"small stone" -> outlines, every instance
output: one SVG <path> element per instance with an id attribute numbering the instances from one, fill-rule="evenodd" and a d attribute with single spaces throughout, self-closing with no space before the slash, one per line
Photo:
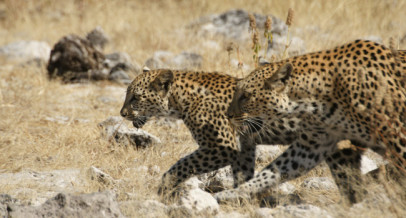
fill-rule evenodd
<path id="1" fill-rule="evenodd" d="M 105 185 L 110 185 L 115 183 L 115 180 L 108 174 L 97 168 L 93 166 L 91 166 L 88 170 L 87 172 L 91 180 L 92 180 L 96 181 Z"/>
<path id="2" fill-rule="evenodd" d="M 286 194 L 292 194 L 296 189 L 296 187 L 290 183 L 288 182 L 287 182 L 280 184 L 278 187 L 278 191 L 282 194 L 288 195 Z"/>
<path id="3" fill-rule="evenodd" d="M 234 212 L 225 213 L 221 211 L 214 217 L 217 218 L 249 218 L 250 216 L 246 214 L 241 214 L 237 212 L 234 211 Z"/>
<path id="4" fill-rule="evenodd" d="M 97 125 L 102 129 L 102 135 L 106 138 L 110 140 L 114 139 L 117 143 L 122 144 L 126 146 L 133 146 L 137 148 L 144 148 L 152 144 L 156 143 L 160 143 L 159 138 L 141 129 L 137 129 L 133 128 L 131 129 L 126 126 L 122 117 L 112 116 Z"/>
<path id="5" fill-rule="evenodd" d="M 313 177 L 309 178 L 306 178 L 308 179 L 304 180 L 301 186 L 304 188 L 320 190 L 337 190 L 337 187 L 333 179 L 332 179 L 328 177 Z"/>
<path id="6" fill-rule="evenodd" d="M 199 180 L 196 176 L 189 178 L 188 180 L 184 182 L 184 184 L 186 188 L 186 190 L 197 189 L 202 188 L 203 186 L 203 182 Z"/>
<path id="7" fill-rule="evenodd" d="M 223 190 L 228 189 L 233 187 L 234 181 L 232 173 L 232 170 L 230 166 L 228 166 L 218 170 L 208 173 L 203 174 L 197 177 L 203 182 L 205 190 L 209 190 L 211 192 L 218 192 Z"/>
<path id="8" fill-rule="evenodd" d="M 181 197 L 180 200 L 179 204 L 184 207 L 190 210 L 192 210 L 196 213 L 200 213 L 203 212 L 206 214 L 214 214 L 218 213 L 219 209 L 219 205 L 212 195 L 200 189 L 193 189 L 189 191 L 188 191 L 186 195 Z"/>
<path id="9" fill-rule="evenodd" d="M 371 159 L 364 155 L 362 155 L 361 158 L 361 173 L 365 175 L 366 174 L 369 172 L 374 170 L 378 168 L 377 164 Z"/>
<path id="10" fill-rule="evenodd" d="M 280 148 L 279 146 L 273 145 L 257 145 L 256 148 L 256 160 L 259 162 L 268 163 L 277 157 L 283 152 Z"/>
<path id="11" fill-rule="evenodd" d="M 154 166 L 149 167 L 148 171 L 150 175 L 158 175 L 160 172 L 160 167 L 156 165 L 152 165 Z"/>

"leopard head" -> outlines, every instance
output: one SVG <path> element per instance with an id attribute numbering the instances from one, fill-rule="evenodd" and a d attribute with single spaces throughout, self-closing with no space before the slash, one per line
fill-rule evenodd
<path id="1" fill-rule="evenodd" d="M 128 87 L 125 100 L 122 108 L 120 112 L 121 116 L 128 120 L 133 121 L 133 125 L 137 128 L 142 127 L 150 117 L 155 116 L 157 117 L 162 116 L 167 116 L 169 113 L 169 101 L 168 97 L 170 94 L 170 89 L 174 79 L 174 75 L 172 71 L 168 70 L 153 70 L 151 71 L 145 71 L 136 77 Z"/>
<path id="2" fill-rule="evenodd" d="M 278 102 L 280 97 L 283 93 L 293 70 L 293 66 L 289 63 L 285 63 L 272 72 L 267 72 L 263 70 L 259 69 L 253 72 L 249 76 L 238 82 L 230 107 L 228 108 L 227 115 L 231 122 L 234 126 L 240 128 L 243 126 L 250 126 L 250 128 L 257 129 L 258 126 L 262 126 L 264 118 L 269 116 L 272 111 L 272 105 L 268 105 Z"/>

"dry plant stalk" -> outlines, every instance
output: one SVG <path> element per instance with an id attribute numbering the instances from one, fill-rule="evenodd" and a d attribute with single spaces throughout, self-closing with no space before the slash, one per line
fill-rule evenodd
<path id="1" fill-rule="evenodd" d="M 266 48 L 264 52 L 264 57 L 266 58 L 269 50 L 269 46 L 272 45 L 273 41 L 273 36 L 271 32 L 272 26 L 272 20 L 270 16 L 267 16 L 267 21 L 266 19 L 265 25 L 264 36 L 266 40 L 265 47 Z"/>
<path id="2" fill-rule="evenodd" d="M 287 17 L 286 24 L 289 28 L 290 27 L 293 21 L 294 15 L 294 10 L 291 8 L 289 8 Z"/>
<path id="3" fill-rule="evenodd" d="M 257 29 L 255 16 L 253 14 L 249 14 L 249 24 L 250 30 L 252 33 L 252 49 L 254 53 L 253 55 L 253 59 L 256 67 L 258 66 L 259 58 L 259 51 L 261 47 L 260 48 L 259 40 L 259 36 L 258 29 Z"/>
<path id="4" fill-rule="evenodd" d="M 244 77 L 243 69 L 242 69 L 244 64 L 243 63 L 240 57 L 240 55 L 239 46 L 236 46 L 237 53 L 238 63 L 238 68 L 241 73 L 241 78 L 245 78 Z"/>
<path id="5" fill-rule="evenodd" d="M 228 67 L 230 72 L 231 70 L 231 63 L 230 65 L 231 59 L 231 55 L 234 50 L 235 45 L 233 44 L 235 43 L 231 42 L 226 46 L 226 50 L 228 54 Z"/>
<path id="6" fill-rule="evenodd" d="M 393 56 L 394 56 L 395 63 L 396 63 L 395 67 L 399 69 L 401 69 L 401 66 L 400 66 L 402 63 L 401 57 L 399 55 L 398 47 L 396 41 L 394 37 L 390 37 L 389 42 L 389 47 Z M 403 85 L 406 84 L 406 74 L 401 74 L 401 82 Z M 395 72 L 397 72 L 396 70 L 395 68 Z"/>
<path id="7" fill-rule="evenodd" d="M 398 51 L 395 40 L 393 37 L 390 37 L 389 42 L 389 47 L 395 59 L 395 61 L 396 63 L 400 63 L 401 62 Z"/>
<path id="8" fill-rule="evenodd" d="M 288 28 L 287 35 L 287 39 L 285 47 L 282 58 L 287 58 L 287 51 L 290 45 L 290 40 L 289 36 L 290 32 L 290 28 L 293 22 L 294 16 L 294 10 L 291 8 L 289 8 L 287 17 L 286 22 L 286 24 Z"/>

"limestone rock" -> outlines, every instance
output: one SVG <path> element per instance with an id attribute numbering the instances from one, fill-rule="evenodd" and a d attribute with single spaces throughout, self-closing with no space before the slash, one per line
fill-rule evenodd
<path id="1" fill-rule="evenodd" d="M 219 209 L 219 205 L 212 195 L 200 189 L 193 189 L 189 191 L 186 194 L 180 198 L 179 204 L 180 206 L 193 211 L 196 213 L 214 214 L 218 213 Z"/>
<path id="2" fill-rule="evenodd" d="M 231 212 L 227 213 L 223 212 L 220 211 L 215 217 L 216 218 L 249 218 L 250 216 L 246 214 L 241 214 L 237 212 Z"/>
<path id="3" fill-rule="evenodd" d="M 30 170 L 25 170 L 15 173 L 4 173 L 0 174 L 0 187 L 7 187 L 7 194 L 8 194 L 19 199 L 24 199 L 22 203 L 34 205 L 39 205 L 45 202 L 49 198 L 55 195 L 59 192 L 72 193 L 82 191 L 87 183 L 87 179 L 80 169 L 68 169 L 64 170 L 56 170 L 39 172 Z M 37 190 L 47 190 L 40 192 Z"/>
<path id="4" fill-rule="evenodd" d="M 155 136 L 150 134 L 142 129 L 128 128 L 124 122 L 123 118 L 117 116 L 113 116 L 108 118 L 104 121 L 97 125 L 102 129 L 102 135 L 109 140 L 114 140 L 118 143 L 127 146 L 133 146 L 137 148 L 144 148 L 154 143 L 160 143 L 160 139 Z"/>
<path id="5" fill-rule="evenodd" d="M 228 166 L 218 170 L 208 173 L 203 174 L 197 177 L 204 183 L 204 188 L 205 190 L 209 190 L 211 192 L 218 192 L 223 190 L 228 189 L 233 187 L 233 178 L 232 171 L 230 166 Z"/>
<path id="6" fill-rule="evenodd" d="M 291 194 L 296 190 L 296 187 L 289 182 L 285 182 L 283 183 L 278 186 L 278 191 L 282 194 L 286 194 L 284 195 Z"/>
<path id="7" fill-rule="evenodd" d="M 249 12 L 241 9 L 233 9 L 220 14 L 214 14 L 202 17 L 195 21 L 189 24 L 188 27 L 196 30 L 198 34 L 209 37 L 222 36 L 226 39 L 236 40 L 240 42 L 249 42 L 250 36 L 249 31 Z M 270 15 L 272 22 L 272 27 L 271 31 L 275 38 L 281 37 L 286 35 L 287 31 L 286 23 L 279 19 L 274 16 Z M 257 26 L 261 33 L 263 29 L 268 15 L 263 15 L 255 13 L 254 14 Z"/>
<path id="8" fill-rule="evenodd" d="M 100 26 L 98 26 L 87 34 L 86 37 L 86 38 L 93 46 L 94 47 L 100 51 L 102 51 L 109 40 L 109 38 L 104 31 Z"/>
<path id="9" fill-rule="evenodd" d="M 8 213 L 9 213 L 10 208 L 16 205 L 19 205 L 19 201 L 18 200 L 13 198 L 9 195 L 5 194 L 0 194 L 0 217 L 9 217 Z"/>
<path id="10" fill-rule="evenodd" d="M 91 166 L 87 171 L 88 176 L 89 174 L 90 179 L 96 181 L 105 185 L 110 185 L 115 183 L 115 180 L 108 174 L 97 168 L 93 166 Z"/>
<path id="11" fill-rule="evenodd" d="M 105 55 L 97 49 L 87 40 L 79 36 L 73 34 L 64 37 L 55 44 L 51 52 L 50 59 L 47 68 L 49 78 L 53 79 L 56 78 L 61 78 L 65 82 L 78 82 L 86 80 L 102 80 L 107 79 L 108 74 L 108 70 L 104 69 L 103 63 L 105 59 Z"/>
<path id="12" fill-rule="evenodd" d="M 39 41 L 17 41 L 0 47 L 0 56 L 8 61 L 19 63 L 23 63 L 35 60 L 41 61 L 45 63 L 48 62 L 49 56 L 51 49 L 49 45 L 45 42 Z"/>
<path id="13" fill-rule="evenodd" d="M 305 53 L 306 51 L 306 46 L 304 40 L 298 37 L 291 37 L 287 43 L 287 37 L 278 37 L 273 39 L 273 42 L 268 45 L 267 52 L 267 57 L 272 57 L 270 56 L 274 55 L 278 57 L 278 55 L 282 55 L 286 48 L 286 53 L 289 57 L 300 55 Z M 288 48 L 285 47 L 288 45 Z"/>
<path id="14" fill-rule="evenodd" d="M 106 55 L 102 54 L 102 49 L 108 41 L 108 38 L 100 27 L 92 31 L 84 38 L 73 34 L 65 36 L 55 44 L 51 52 L 47 68 L 49 78 L 52 79 L 59 78 L 66 82 L 82 82 L 100 80 L 109 80 L 126 84 L 132 82 L 128 74 L 132 72 L 136 74 L 140 72 L 139 66 L 132 64 L 128 54 L 118 52 Z"/>
<path id="15" fill-rule="evenodd" d="M 256 160 L 259 162 L 269 163 L 283 152 L 279 146 L 269 145 L 257 145 L 256 148 Z"/>
<path id="16" fill-rule="evenodd" d="M 328 177 L 312 177 L 304 180 L 301 186 L 304 188 L 310 189 L 323 190 L 337 190 L 337 187 L 334 180 Z"/>
<path id="17" fill-rule="evenodd" d="M 60 193 L 48 200 L 40 206 L 14 206 L 9 213 L 9 217 L 124 217 L 121 212 L 114 193 L 109 191 L 104 192 L 90 194 L 74 195 Z"/>
<path id="18" fill-rule="evenodd" d="M 152 70 L 152 69 L 171 68 L 169 69 L 185 70 L 189 69 L 191 70 L 200 68 L 203 62 L 203 59 L 201 55 L 195 53 L 185 52 L 176 55 L 170 52 L 166 51 L 158 51 L 154 53 L 152 57 L 148 59 L 145 63 L 145 66 Z"/>

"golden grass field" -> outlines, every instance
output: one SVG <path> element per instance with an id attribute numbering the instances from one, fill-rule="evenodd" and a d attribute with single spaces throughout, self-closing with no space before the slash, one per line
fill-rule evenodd
<path id="1" fill-rule="evenodd" d="M 359 38 L 374 36 L 382 38 L 384 44 L 389 45 L 389 39 L 393 37 L 399 49 L 406 49 L 406 39 L 402 41 L 406 34 L 406 0 L 374 0 L 312 1 L 308 0 L 294 1 L 225 0 L 221 1 L 175 0 L 126 1 L 122 0 L 78 0 L 74 1 L 30 0 L 1 0 L 0 5 L 0 45 L 20 40 L 38 40 L 45 41 L 52 45 L 65 35 L 74 33 L 82 36 L 97 26 L 101 26 L 110 38 L 110 42 L 105 49 L 105 53 L 119 51 L 128 53 L 134 62 L 142 65 L 156 50 L 165 50 L 177 53 L 195 48 L 197 38 L 184 27 L 190 22 L 204 15 L 223 12 L 229 9 L 239 8 L 262 14 L 272 14 L 285 21 L 289 7 L 295 10 L 295 15 L 290 34 L 302 38 L 306 44 L 306 52 L 326 49 Z M 151 123 L 146 125 L 143 129 L 161 138 L 161 144 L 142 150 L 127 148 L 109 142 L 101 137 L 97 124 L 110 116 L 118 116 L 125 94 L 125 86 L 104 82 L 80 85 L 66 85 L 47 79 L 45 66 L 41 68 L 27 67 L 8 67 L 12 65 L 1 59 L 0 71 L 0 173 L 11 172 L 18 172 L 24 169 L 43 171 L 57 169 L 99 167 L 116 179 L 125 179 L 127 183 L 121 183 L 116 187 L 102 187 L 97 185 L 86 187 L 86 193 L 113 188 L 118 192 L 118 200 L 127 200 L 131 198 L 123 193 L 137 193 L 136 199 L 158 199 L 157 190 L 162 174 L 181 157 L 194 150 L 197 146 L 184 126 L 174 129 L 167 126 L 155 126 Z M 306 201 L 327 210 L 332 215 L 336 217 L 352 216 L 365 217 L 397 217 L 406 216 L 406 205 L 398 197 L 390 198 L 388 202 L 371 200 L 358 210 L 354 209 L 350 210 L 340 204 L 338 191 L 327 193 L 302 193 Z M 203 48 L 196 51 L 203 56 L 203 70 L 224 72 L 234 75 L 239 75 L 235 69 L 229 70 L 226 46 L 227 42 L 221 42 L 225 49 L 218 51 Z M 150 176 L 147 181 L 128 170 L 142 165 L 148 167 L 157 166 L 161 169 L 157 175 Z M 237 211 L 251 215 L 258 205 L 222 205 L 223 211 Z M 239 44 L 243 63 L 253 66 L 252 58 L 251 43 Z M 329 176 L 329 172 L 318 167 L 308 175 L 297 180 L 300 181 L 309 176 Z M 66 116 L 70 118 L 67 123 L 49 122 L 46 117 Z M 139 214 L 134 209 L 122 212 L 129 216 L 141 216 L 148 217 L 148 214 Z M 98 99 L 102 96 L 113 96 L 116 100 L 104 104 Z M 383 189 L 378 185 L 370 185 L 372 193 L 379 194 Z M 0 193 L 7 193 L 7 189 L 0 188 Z M 87 122 L 76 121 L 84 118 Z M 292 184 L 301 184 L 295 180 Z M 259 169 L 265 165 L 260 163 Z M 162 157 L 164 151 L 167 155 Z"/>

